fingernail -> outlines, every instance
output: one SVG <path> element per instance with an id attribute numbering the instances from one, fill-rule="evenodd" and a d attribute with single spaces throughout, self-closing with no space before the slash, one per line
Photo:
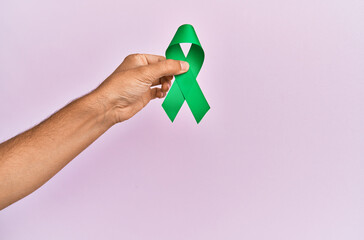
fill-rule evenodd
<path id="1" fill-rule="evenodd" d="M 184 61 L 180 61 L 181 66 L 181 70 L 184 72 L 187 72 L 189 68 L 189 66 L 188 62 Z"/>

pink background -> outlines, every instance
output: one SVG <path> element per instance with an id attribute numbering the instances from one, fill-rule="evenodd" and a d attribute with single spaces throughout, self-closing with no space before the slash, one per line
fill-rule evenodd
<path id="1" fill-rule="evenodd" d="M 36 124 L 73 99 L 93 89 L 117 67 L 126 55 L 137 52 L 163 54 L 178 26 L 184 23 L 194 24 L 207 58 L 197 79 L 212 108 L 197 126 L 186 104 L 172 125 L 161 107 L 162 100 L 155 100 L 133 118 L 112 128 L 45 185 L 29 196 L 0 212 L 0 238 L 5 240 L 22 239 L 124 239 L 128 240 L 243 239 L 311 240 L 320 239 L 364 239 L 364 4 L 361 0 L 246 0 L 224 1 L 198 0 L 173 1 L 169 0 L 93 1 L 12 1 L 0 2 L 0 142 Z"/>

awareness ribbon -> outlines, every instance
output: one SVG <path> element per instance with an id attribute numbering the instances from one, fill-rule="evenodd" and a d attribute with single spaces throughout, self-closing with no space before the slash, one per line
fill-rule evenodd
<path id="1" fill-rule="evenodd" d="M 173 83 L 162 105 L 163 108 L 172 122 L 173 122 L 176 116 L 183 104 L 185 99 L 197 123 L 199 123 L 210 108 L 210 107 L 201 90 L 197 82 L 196 78 L 202 66 L 204 59 L 204 52 L 194 29 L 192 25 L 188 24 L 184 24 L 179 27 L 167 49 L 165 54 L 167 59 L 187 61 L 190 66 L 188 71 L 180 75 L 176 75 Z M 180 43 L 191 43 L 191 47 L 186 58 L 180 46 Z"/>

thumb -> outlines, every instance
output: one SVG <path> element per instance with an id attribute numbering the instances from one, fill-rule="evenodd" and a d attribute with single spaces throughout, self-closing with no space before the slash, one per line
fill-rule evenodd
<path id="1" fill-rule="evenodd" d="M 154 83 L 154 81 L 156 81 L 160 78 L 166 76 L 178 75 L 187 72 L 189 68 L 189 66 L 188 62 L 176 60 L 169 59 L 162 61 L 134 69 L 139 72 L 141 80 L 144 80 L 150 83 Z"/>

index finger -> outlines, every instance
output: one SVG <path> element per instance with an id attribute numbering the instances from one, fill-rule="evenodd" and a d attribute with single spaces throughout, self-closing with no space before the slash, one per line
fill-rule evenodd
<path id="1" fill-rule="evenodd" d="M 166 58 L 165 57 L 160 55 L 146 54 L 142 54 L 145 58 L 146 59 L 148 64 L 151 64 L 166 60 Z"/>
<path id="2" fill-rule="evenodd" d="M 153 83 L 159 79 L 160 78 L 166 76 L 178 75 L 184 73 L 188 71 L 189 65 L 187 62 L 183 61 L 169 59 L 141 67 L 134 69 L 140 74 L 140 78 L 145 81 Z"/>
<path id="3" fill-rule="evenodd" d="M 131 54 L 127 56 L 124 60 L 117 68 L 114 72 L 116 73 L 117 72 L 128 70 L 142 66 L 152 64 L 157 62 L 166 60 L 166 58 L 164 56 L 148 54 L 142 54 L 136 53 L 138 54 Z"/>

